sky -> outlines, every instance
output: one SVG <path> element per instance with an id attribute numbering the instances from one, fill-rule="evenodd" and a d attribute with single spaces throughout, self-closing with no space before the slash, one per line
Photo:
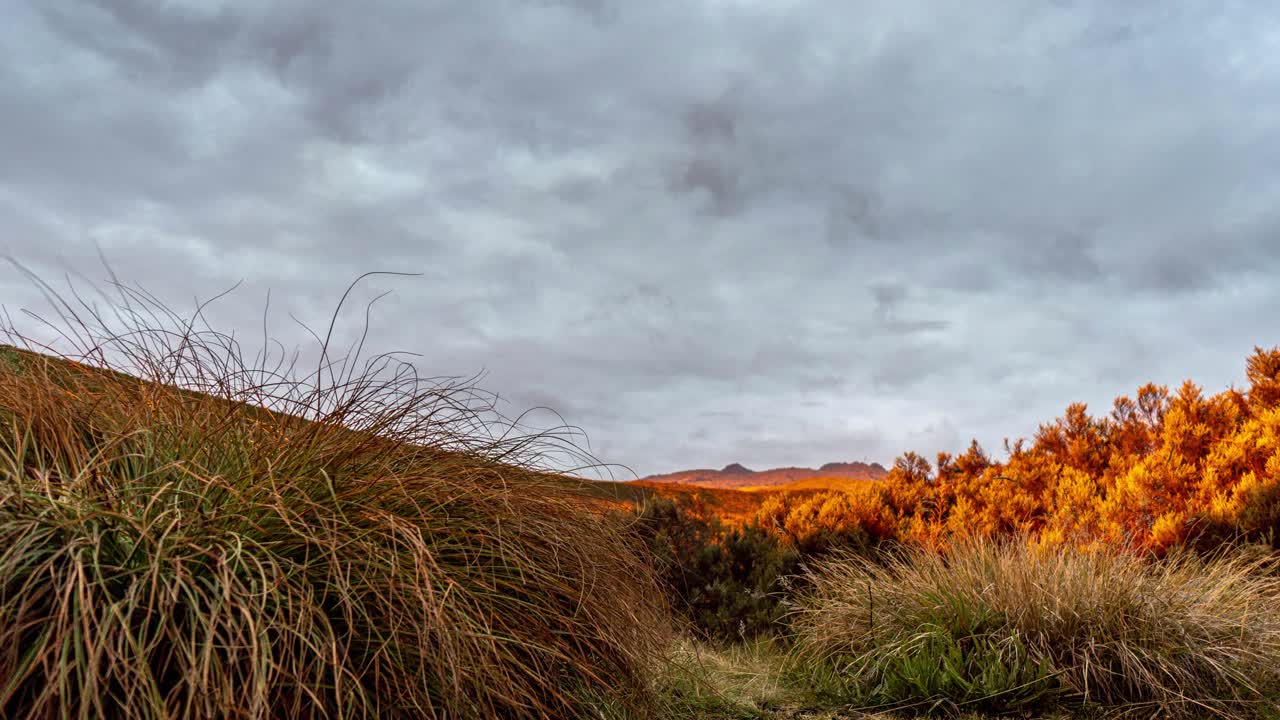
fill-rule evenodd
<path id="1" fill-rule="evenodd" d="M 1077 400 L 1100 412 L 1147 380 L 1174 385 L 1190 377 L 1212 392 L 1244 384 L 1244 360 L 1254 347 L 1280 344 L 1280 8 L 1270 2 L 806 0 L 368 0 L 359 3 L 302 1 L 0 0 L 0 252 L 48 281 L 102 282 L 110 270 L 181 311 L 241 283 L 209 312 L 219 329 L 261 333 L 265 307 L 274 336 L 287 343 L 309 342 L 300 325 L 324 326 L 346 287 L 365 271 L 416 273 L 362 281 L 337 327 L 344 339 L 359 333 L 369 299 L 391 290 L 370 313 L 368 348 L 414 352 L 425 375 L 482 375 L 512 413 L 544 405 L 585 431 L 595 457 L 644 474 L 740 462 L 754 468 L 861 460 L 889 463 L 903 452 L 961 451 L 973 437 L 1000 457 L 1003 439 L 1030 435 Z M 0 300 L 10 312 L 45 307 L 29 277 L 7 263 L 0 267 Z"/>

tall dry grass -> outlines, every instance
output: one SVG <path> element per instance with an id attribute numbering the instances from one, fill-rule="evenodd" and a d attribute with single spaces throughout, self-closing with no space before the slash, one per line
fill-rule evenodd
<path id="1" fill-rule="evenodd" d="M 828 689 L 857 703 L 953 712 L 962 710 L 1025 711 L 1065 704 L 1094 704 L 1152 717 L 1247 717 L 1280 711 L 1280 577 L 1267 573 L 1266 560 L 1225 557 L 1208 561 L 1181 554 L 1155 563 L 1120 551 L 1046 550 L 1023 541 L 967 543 L 943 553 L 914 548 L 879 564 L 860 557 L 842 557 L 820 563 L 811 574 L 812 587 L 795 614 L 798 662 Z"/>
<path id="2" fill-rule="evenodd" d="M 521 433 L 517 424 L 496 419 L 493 403 L 465 380 L 429 380 L 388 354 L 360 361 L 360 341 L 341 359 L 319 332 L 319 362 L 304 368 L 295 357 L 245 354 L 236 338 L 207 327 L 201 310 L 182 318 L 142 291 L 119 286 L 110 306 L 49 293 L 58 310 L 50 325 L 61 331 L 59 358 L 10 327 L 10 342 L 29 347 L 0 352 L 0 715 L 7 717 L 561 718 L 591 716 L 598 701 L 644 715 L 651 702 L 650 673 L 665 644 L 666 616 L 649 567 L 626 527 L 585 507 L 571 481 L 544 471 L 548 452 L 575 452 L 553 433 Z"/>

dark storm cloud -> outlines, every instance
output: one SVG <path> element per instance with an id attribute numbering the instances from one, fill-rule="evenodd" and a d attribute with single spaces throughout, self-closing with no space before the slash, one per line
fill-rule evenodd
<path id="1" fill-rule="evenodd" d="M 92 2 L 9 2 L 0 31 L 0 237 L 5 251 L 48 278 L 73 269 L 101 281 L 100 249 L 123 279 L 140 283 L 180 308 L 244 282 L 212 315 L 221 324 L 257 330 L 269 288 L 276 330 L 293 343 L 307 339 L 288 316 L 321 326 L 352 278 L 369 269 L 415 272 L 416 278 L 372 277 L 359 288 L 338 328 L 354 338 L 367 300 L 392 289 L 372 313 L 371 344 L 418 352 L 427 374 L 487 373 L 483 381 L 516 411 L 545 404 L 588 431 L 597 454 L 644 472 L 739 461 L 750 467 L 892 457 L 904 450 L 955 449 L 973 435 L 995 449 L 1003 436 L 1026 434 L 1075 399 L 1102 406 L 1146 379 L 1175 383 L 1188 374 L 1214 388 L 1240 381 L 1244 356 L 1254 344 L 1272 344 L 1280 265 L 1280 68 L 1273 51 L 1280 13 L 1264 2 L 1205 5 L 1013 2 L 951 8 L 928 2 L 784 3 L 570 0 L 162 3 L 99 0 Z M 5 278 L 5 307 L 39 305 L 39 295 L 15 272 Z"/>

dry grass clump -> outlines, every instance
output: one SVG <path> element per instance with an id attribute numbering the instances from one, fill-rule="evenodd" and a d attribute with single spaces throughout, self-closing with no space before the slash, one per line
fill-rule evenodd
<path id="1" fill-rule="evenodd" d="M 7 717 L 565 718 L 593 715 L 596 700 L 643 714 L 650 701 L 652 664 L 664 647 L 665 616 L 649 568 L 626 529 L 585 507 L 568 481 L 541 470 L 546 449 L 565 449 L 552 435 L 517 435 L 467 382 L 423 380 L 389 355 L 358 365 L 331 360 L 326 338 L 316 367 L 244 358 L 235 339 L 177 317 L 140 292 L 122 289 L 114 317 L 98 315 L 88 303 L 61 302 L 64 338 L 77 348 L 73 362 L 8 348 L 0 359 L 0 715 Z"/>
<path id="2" fill-rule="evenodd" d="M 1026 711 L 1066 704 L 1100 705 L 1157 717 L 1248 717 L 1277 712 L 1276 698 L 1280 697 L 1280 579 L 1264 572 L 1263 561 L 1231 557 L 1207 561 L 1184 555 L 1153 562 L 1117 551 L 1043 550 L 1023 541 L 967 543 L 941 554 L 922 549 L 907 550 L 880 565 L 856 556 L 823 561 L 811 574 L 812 588 L 796 612 L 797 661 L 829 690 L 858 703 L 955 712 L 961 710 Z"/>

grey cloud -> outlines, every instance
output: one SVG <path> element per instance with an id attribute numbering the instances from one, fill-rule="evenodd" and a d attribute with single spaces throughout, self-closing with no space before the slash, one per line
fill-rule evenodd
<path id="1" fill-rule="evenodd" d="M 920 332 L 946 330 L 950 324 L 944 320 L 902 317 L 902 309 L 910 296 L 910 287 L 902 282 L 878 282 L 869 286 L 875 302 L 873 315 L 879 329 L 894 335 L 906 335 Z"/>
<path id="2" fill-rule="evenodd" d="M 1211 272 L 1200 258 L 1178 257 L 1163 253 L 1158 253 L 1151 258 L 1138 277 L 1139 286 L 1159 292 L 1177 292 L 1198 289 L 1209 285 Z"/>
<path id="3" fill-rule="evenodd" d="M 871 285 L 871 291 L 875 301 L 875 312 L 878 319 L 886 321 L 891 320 L 896 313 L 897 309 L 909 295 L 909 289 L 907 285 L 897 282 L 879 282 Z"/>
<path id="4" fill-rule="evenodd" d="M 40 5 L 40 11 L 49 27 L 75 45 L 91 51 L 118 67 L 137 80 L 147 80 L 173 90 L 181 90 L 207 81 L 218 72 L 225 51 L 241 28 L 241 21 L 225 10 L 204 14 L 197 11 L 166 4 L 161 5 L 133 0 L 94 0 L 88 4 L 50 3 Z"/>
<path id="5" fill-rule="evenodd" d="M 1021 250 L 1020 263 L 1023 269 L 1037 276 L 1053 276 L 1069 282 L 1090 282 L 1099 280 L 1103 275 L 1103 270 L 1093 253 L 1091 238 L 1076 234 L 1058 234 L 1043 244 L 1027 243 Z"/>
<path id="6" fill-rule="evenodd" d="M 874 191 L 861 191 L 853 188 L 845 187 L 832 192 L 833 196 L 827 209 L 826 226 L 827 240 L 834 247 L 846 247 L 860 239 L 876 239 L 881 238 L 880 215 L 883 211 L 881 200 Z"/>
<path id="7" fill-rule="evenodd" d="M 696 103 L 685 112 L 684 122 L 687 130 L 696 141 L 705 143 L 716 142 L 730 142 L 734 141 L 737 122 L 736 113 L 731 97 L 726 96 L 718 101 L 706 103 Z"/>
<path id="8" fill-rule="evenodd" d="M 485 383 L 515 405 L 552 405 L 590 433 L 595 451 L 646 473 L 685 466 L 814 464 L 866 455 L 886 463 L 903 450 L 955 449 L 973 435 L 993 449 L 1080 398 L 1101 405 L 1145 380 L 1194 376 L 1212 388 L 1239 381 L 1244 353 L 1266 338 L 1277 304 L 1280 127 L 1272 99 L 1280 74 L 1270 57 L 1280 13 L 1265 3 L 1166 6 L 1091 2 L 950 8 L 923 1 L 850 4 L 563 1 L 165 4 L 105 0 L 15 5 L 0 30 L 0 248 L 50 278 L 70 269 L 101 279 L 98 247 L 118 272 L 180 307 L 244 281 L 215 313 L 220 322 L 255 330 L 270 288 L 274 324 L 289 342 L 306 342 L 288 315 L 321 324 L 348 283 L 366 269 L 422 273 L 366 281 L 339 326 L 349 336 L 361 328 L 364 301 L 392 289 L 373 313 L 372 346 L 420 352 L 426 374 L 486 372 Z M 6 308 L 41 302 L 19 276 L 3 275 Z"/>
<path id="9" fill-rule="evenodd" d="M 704 191 L 708 198 L 710 211 L 718 215 L 726 215 L 740 210 L 744 207 L 746 200 L 739 171 L 723 159 L 701 154 L 690 159 L 680 175 L 674 183 L 678 189 L 686 191 Z"/>
<path id="10" fill-rule="evenodd" d="M 935 341 L 915 341 L 895 347 L 892 351 L 880 355 L 880 361 L 871 374 L 871 382 L 876 389 L 883 392 L 894 393 L 908 391 L 947 371 L 948 366 L 967 364 L 971 360 L 964 356 L 964 352 Z"/>

